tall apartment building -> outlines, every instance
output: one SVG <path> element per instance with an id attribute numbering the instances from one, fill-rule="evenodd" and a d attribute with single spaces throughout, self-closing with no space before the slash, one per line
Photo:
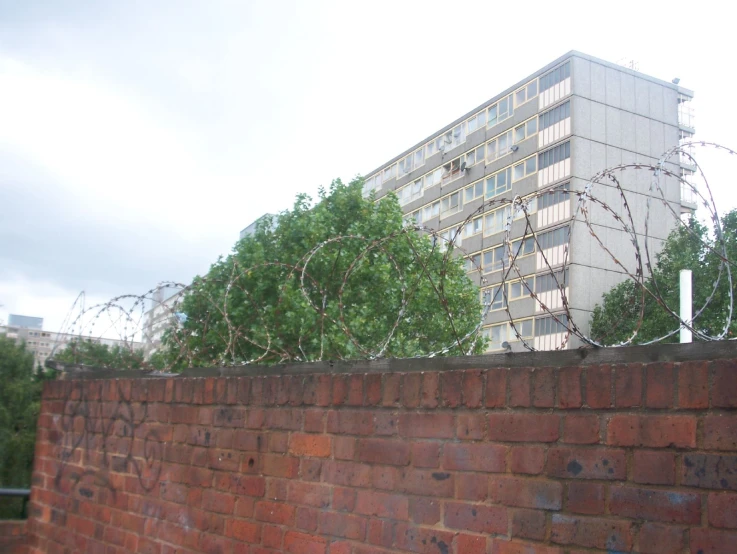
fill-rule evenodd
<path id="1" fill-rule="evenodd" d="M 470 276 L 482 286 L 482 298 L 492 305 L 484 323 L 484 333 L 490 338 L 489 351 L 523 348 L 517 333 L 537 349 L 572 348 L 581 343 L 575 339 L 566 340 L 565 328 L 541 307 L 542 302 L 555 314 L 563 313 L 562 295 L 553 276 L 564 283 L 571 314 L 578 328 L 587 334 L 591 312 L 604 293 L 627 276 L 591 235 L 581 212 L 577 215 L 578 196 L 572 191 L 582 191 L 595 173 L 613 166 L 631 163 L 656 164 L 663 153 L 694 133 L 687 105 L 694 93 L 671 83 L 572 50 L 368 174 L 363 192 L 381 197 L 395 191 L 408 219 L 436 230 L 462 247 Z M 631 210 L 638 243 L 644 247 L 647 206 L 650 195 L 648 238 L 651 253 L 657 252 L 681 214 L 695 210 L 693 198 L 682 193 L 679 179 L 661 176 L 659 182 L 665 197 L 650 191 L 652 172 L 639 170 L 617 174 Z M 636 265 L 631 235 L 599 205 L 589 201 L 586 206 L 593 229 L 607 249 L 632 272 Z M 612 182 L 595 186 L 591 193 L 626 218 L 624 201 Z M 526 286 L 515 272 L 508 272 L 510 248 L 504 242 L 509 213 L 512 213 L 511 246 Z M 523 213 L 502 202 L 485 205 L 490 200 L 519 198 L 527 202 L 531 230 Z M 689 174 L 695 168 L 676 158 L 666 165 L 673 173 Z M 533 289 L 540 301 L 530 296 Z"/>

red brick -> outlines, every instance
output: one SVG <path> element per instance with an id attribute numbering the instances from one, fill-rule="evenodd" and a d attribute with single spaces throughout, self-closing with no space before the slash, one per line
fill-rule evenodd
<path id="1" fill-rule="evenodd" d="M 539 368 L 534 373 L 532 393 L 532 405 L 536 407 L 545 408 L 551 408 L 555 406 L 556 376 L 554 368 Z"/>
<path id="2" fill-rule="evenodd" d="M 424 408 L 436 408 L 439 403 L 439 382 L 440 376 L 438 372 L 428 372 L 423 374 L 422 388 L 420 405 Z"/>
<path id="3" fill-rule="evenodd" d="M 316 531 L 318 524 L 318 517 L 320 512 L 316 509 L 299 506 L 296 510 L 295 515 L 295 527 L 301 530 L 308 531 Z"/>
<path id="4" fill-rule="evenodd" d="M 646 406 L 650 408 L 668 408 L 673 407 L 674 392 L 675 388 L 674 377 L 674 365 L 671 363 L 652 363 L 646 366 Z"/>
<path id="5" fill-rule="evenodd" d="M 500 538 L 492 538 L 491 554 L 563 554 L 563 550 L 559 548 L 551 546 L 544 546 L 539 543 L 533 543 L 516 540 L 508 540 Z"/>
<path id="6" fill-rule="evenodd" d="M 709 415 L 703 418 L 704 426 L 703 445 L 705 449 L 712 450 L 716 450 L 733 451 L 737 450 L 737 416 L 733 415 L 723 415 Z"/>
<path id="7" fill-rule="evenodd" d="M 542 473 L 544 466 L 545 452 L 542 446 L 519 446 L 511 448 L 510 463 L 510 468 L 512 473 L 537 474 Z"/>
<path id="8" fill-rule="evenodd" d="M 367 374 L 365 377 L 365 398 L 364 405 L 369 406 L 377 406 L 381 403 L 382 397 L 382 374 Z"/>
<path id="9" fill-rule="evenodd" d="M 332 375 L 328 374 L 320 374 L 317 378 L 317 382 L 315 396 L 315 405 L 324 407 L 329 406 L 332 398 Z"/>
<path id="10" fill-rule="evenodd" d="M 510 370 L 508 375 L 509 385 L 509 407 L 529 407 L 531 404 L 531 387 L 530 370 L 526 368 L 517 368 Z"/>
<path id="11" fill-rule="evenodd" d="M 463 401 L 463 384 L 462 386 L 463 374 L 459 371 L 446 371 L 441 374 L 441 387 L 442 391 L 441 398 L 441 404 L 443 407 L 456 408 L 462 405 Z"/>
<path id="12" fill-rule="evenodd" d="M 528 442 L 555 442 L 559 436 L 559 416 L 550 414 L 501 413 L 492 413 L 489 417 L 489 438 L 493 441 Z"/>
<path id="13" fill-rule="evenodd" d="M 411 520 L 416 524 L 429 525 L 434 525 L 440 521 L 440 501 L 432 498 L 420 497 L 409 497 L 409 512 Z"/>
<path id="14" fill-rule="evenodd" d="M 563 442 L 575 444 L 595 444 L 599 442 L 599 418 L 595 415 L 567 415 L 564 419 Z"/>
<path id="15" fill-rule="evenodd" d="M 485 437 L 486 423 L 486 418 L 483 414 L 477 413 L 468 414 L 460 413 L 457 416 L 457 428 L 456 433 L 458 438 L 464 440 L 480 440 Z"/>
<path id="16" fill-rule="evenodd" d="M 684 528 L 648 522 L 643 524 L 638 536 L 638 547 L 637 552 L 644 554 L 661 554 L 667 552 L 682 552 L 684 545 Z"/>
<path id="17" fill-rule="evenodd" d="M 256 520 L 284 525 L 291 525 L 294 521 L 295 507 L 287 504 L 265 501 L 261 501 L 256 503 L 254 516 Z"/>
<path id="18" fill-rule="evenodd" d="M 402 374 L 401 395 L 402 405 L 406 408 L 417 408 L 420 404 L 422 389 L 422 373 L 408 373 Z"/>
<path id="19" fill-rule="evenodd" d="M 586 389 L 586 404 L 591 408 L 599 409 L 604 408 L 610 408 L 612 405 L 612 370 L 610 365 L 603 365 L 601 366 L 592 366 L 586 369 L 586 375 L 587 384 Z"/>
<path id="20" fill-rule="evenodd" d="M 487 541 L 485 536 L 473 535 L 459 534 L 456 538 L 456 552 L 466 554 L 487 554 Z"/>
<path id="21" fill-rule="evenodd" d="M 506 382 L 508 370 L 503 368 L 495 368 L 485 372 L 486 381 L 485 402 L 485 407 L 506 407 Z"/>
<path id="22" fill-rule="evenodd" d="M 357 460 L 362 462 L 395 465 L 408 465 L 410 457 L 410 446 L 406 441 L 402 441 L 386 439 L 359 439 L 356 448 L 356 456 Z"/>
<path id="23" fill-rule="evenodd" d="M 636 483 L 648 484 L 671 485 L 675 484 L 675 454 L 671 452 L 649 451 L 635 450 L 633 458 L 633 478 Z"/>
<path id="24" fill-rule="evenodd" d="M 341 406 L 345 404 L 347 399 L 349 385 L 348 382 L 348 375 L 339 375 L 332 375 L 332 387 L 331 404 L 335 406 Z"/>
<path id="25" fill-rule="evenodd" d="M 375 487 L 396 492 L 428 496 L 451 497 L 455 488 L 454 476 L 448 472 L 440 471 L 419 470 L 412 468 L 397 468 L 376 466 L 373 482 Z"/>
<path id="26" fill-rule="evenodd" d="M 329 554 L 351 554 L 352 546 L 350 542 L 344 541 L 340 541 L 338 542 L 334 542 L 329 545 Z"/>
<path id="27" fill-rule="evenodd" d="M 690 454 L 683 455 L 681 484 L 691 486 L 721 490 L 737 490 L 737 456 L 732 456 L 712 454 Z"/>
<path id="28" fill-rule="evenodd" d="M 401 384 L 401 374 L 395 373 L 385 374 L 383 376 L 382 406 L 397 406 L 400 404 Z"/>
<path id="29" fill-rule="evenodd" d="M 419 554 L 437 554 L 451 548 L 454 534 L 450 532 L 437 529 L 427 529 L 403 523 L 398 523 L 395 527 L 395 546 L 402 550 L 407 550 Z"/>
<path id="30" fill-rule="evenodd" d="M 329 433 L 337 434 L 360 435 L 368 435 L 372 434 L 374 430 L 373 416 L 372 412 L 340 410 L 341 411 L 332 411 L 328 412 L 327 429 Z"/>
<path id="31" fill-rule="evenodd" d="M 624 407 L 637 407 L 642 406 L 643 387 L 642 370 L 642 364 L 629 364 L 615 367 L 615 407 L 619 408 Z"/>
<path id="32" fill-rule="evenodd" d="M 714 527 L 732 529 L 737 529 L 737 494 L 723 492 L 721 493 L 710 493 L 708 497 L 708 512 L 709 524 Z"/>
<path id="33" fill-rule="evenodd" d="M 560 510 L 562 505 L 562 483 L 532 478 L 502 477 L 495 477 L 491 479 L 489 493 L 492 501 L 508 506 L 552 510 Z"/>
<path id="34" fill-rule="evenodd" d="M 389 548 L 393 546 L 394 522 L 386 521 L 375 519 L 370 519 L 367 532 L 367 542 L 371 544 L 383 546 Z M 354 549 L 354 554 L 381 554 L 387 552 L 376 549 L 366 550 L 366 551 Z"/>
<path id="35" fill-rule="evenodd" d="M 336 511 L 346 511 L 351 512 L 354 510 L 356 498 L 356 490 L 348 488 L 334 487 L 333 492 L 332 508 Z"/>
<path id="36" fill-rule="evenodd" d="M 698 494 L 688 493 L 670 492 L 630 487 L 611 487 L 610 510 L 612 514 L 633 518 L 672 523 L 697 524 L 701 519 L 701 498 Z"/>
<path id="37" fill-rule="evenodd" d="M 712 401 L 712 406 L 716 408 L 733 408 L 737 407 L 737 360 L 719 360 L 712 362 L 713 374 L 713 381 L 711 393 Z"/>
<path id="38" fill-rule="evenodd" d="M 572 481 L 567 483 L 566 507 L 568 511 L 575 513 L 592 515 L 603 514 L 605 509 L 606 493 L 605 485 L 598 483 Z"/>
<path id="39" fill-rule="evenodd" d="M 268 525 L 264 525 L 262 531 L 263 545 L 270 548 L 280 548 L 282 544 L 284 533 L 280 527 L 276 526 Z"/>
<path id="40" fill-rule="evenodd" d="M 329 457 L 331 453 L 331 437 L 324 435 L 293 433 L 289 439 L 289 450 L 291 454 L 298 456 L 321 457 Z"/>
<path id="41" fill-rule="evenodd" d="M 366 534 L 367 520 L 361 517 L 345 514 L 329 512 L 322 512 L 319 518 L 319 532 L 323 534 L 361 541 L 365 540 Z"/>
<path id="42" fill-rule="evenodd" d="M 463 402 L 466 407 L 471 408 L 477 408 L 482 406 L 483 393 L 484 391 L 483 374 L 477 370 L 468 370 L 463 372 L 462 384 L 463 392 Z"/>
<path id="43" fill-rule="evenodd" d="M 333 458 L 341 460 L 351 460 L 355 459 L 356 453 L 356 445 L 357 439 L 352 437 L 334 436 L 333 439 Z"/>
<path id="44" fill-rule="evenodd" d="M 421 441 L 412 443 L 411 448 L 411 462 L 413 466 L 420 468 L 435 468 L 439 467 L 440 443 L 436 442 Z"/>
<path id="45" fill-rule="evenodd" d="M 325 431 L 325 411 L 317 409 L 305 410 L 304 429 L 307 432 L 321 433 Z"/>
<path id="46" fill-rule="evenodd" d="M 546 515 L 544 511 L 524 509 L 512 510 L 511 518 L 512 524 L 512 536 L 515 537 L 537 540 L 544 540 L 546 532 Z"/>
<path id="47" fill-rule="evenodd" d="M 302 458 L 299 463 L 299 469 L 298 473 L 301 479 L 305 481 L 319 481 L 322 471 L 322 460 L 313 458 Z"/>
<path id="48" fill-rule="evenodd" d="M 459 473 L 456 477 L 456 487 L 455 498 L 462 500 L 468 500 L 482 502 L 486 500 L 488 496 L 488 477 L 482 474 L 470 473 Z"/>
<path id="49" fill-rule="evenodd" d="M 678 365 L 678 405 L 680 408 L 693 409 L 703 409 L 709 407 L 708 362 L 683 362 Z"/>
<path id="50" fill-rule="evenodd" d="M 299 458 L 274 454 L 263 454 L 261 457 L 261 470 L 264 475 L 286 478 L 294 478 L 298 476 L 300 459 Z M 252 458 L 245 456 L 241 467 L 241 471 L 248 471 L 246 467 Z"/>
<path id="51" fill-rule="evenodd" d="M 732 532 L 700 528 L 694 528 L 690 530 L 690 548 L 692 553 L 705 554 L 720 554 L 737 552 L 737 532 Z"/>
<path id="52" fill-rule="evenodd" d="M 397 520 L 405 520 L 409 519 L 409 501 L 407 496 L 393 494 L 389 494 L 367 490 L 358 490 L 354 512 L 359 514 Z"/>
<path id="53" fill-rule="evenodd" d="M 626 458 L 624 450 L 601 448 L 570 448 L 556 447 L 549 450 L 546 471 L 547 475 L 560 478 L 596 479 L 623 480 L 626 476 Z"/>
<path id="54" fill-rule="evenodd" d="M 286 552 L 297 554 L 326 554 L 327 550 L 327 540 L 321 537 L 293 531 L 288 531 L 284 537 L 284 547 Z"/>
<path id="55" fill-rule="evenodd" d="M 614 415 L 609 422 L 607 443 L 611 445 L 624 446 L 669 447 L 694 448 L 696 444 L 696 418 L 692 416 L 649 416 L 627 415 Z"/>
<path id="56" fill-rule="evenodd" d="M 354 374 L 349 376 L 348 381 L 348 392 L 346 402 L 347 405 L 352 406 L 362 406 L 364 401 L 364 375 L 360 374 Z"/>
<path id="57" fill-rule="evenodd" d="M 558 406 L 563 409 L 578 408 L 582 407 L 581 378 L 581 369 L 577 367 L 560 368 L 558 375 L 559 379 L 558 388 Z"/>
<path id="58" fill-rule="evenodd" d="M 235 504 L 235 496 L 228 494 L 222 493 L 212 490 L 204 490 L 202 498 L 202 509 L 219 513 L 228 514 L 232 514 Z"/>
<path id="59" fill-rule="evenodd" d="M 331 492 L 330 488 L 324 485 L 310 483 L 306 483 L 298 481 L 289 481 L 287 489 L 287 499 L 290 504 L 299 504 L 323 508 L 327 508 L 330 504 Z"/>
<path id="60" fill-rule="evenodd" d="M 447 443 L 444 448 L 443 461 L 443 468 L 453 470 L 491 472 L 505 472 L 505 467 L 506 447 L 487 443 L 480 444 L 476 443 L 467 444 Z"/>
<path id="61" fill-rule="evenodd" d="M 453 414 L 443 413 L 405 413 L 400 415 L 399 420 L 399 431 L 401 436 L 412 438 L 453 438 L 455 430 L 455 423 Z"/>
<path id="62" fill-rule="evenodd" d="M 447 502 L 445 508 L 444 524 L 448 528 L 481 533 L 506 533 L 507 529 L 507 512 L 506 508 L 499 506 L 490 506 L 482 504 Z"/>
<path id="63" fill-rule="evenodd" d="M 230 519 L 226 521 L 225 528 L 225 535 L 238 540 L 253 544 L 258 544 L 261 542 L 262 528 L 261 524 L 257 524 L 239 519 Z"/>
<path id="64" fill-rule="evenodd" d="M 612 551 L 630 551 L 633 543 L 632 529 L 633 523 L 619 520 L 598 518 L 590 518 L 557 514 L 552 514 L 552 530 L 550 538 L 551 542 L 566 545 L 576 545 L 591 548 L 597 548 Z"/>
<path id="65" fill-rule="evenodd" d="M 328 460 L 323 463 L 322 474 L 323 481 L 327 483 L 345 486 L 362 487 L 368 487 L 371 481 L 371 470 L 370 466 L 356 463 L 334 461 Z"/>

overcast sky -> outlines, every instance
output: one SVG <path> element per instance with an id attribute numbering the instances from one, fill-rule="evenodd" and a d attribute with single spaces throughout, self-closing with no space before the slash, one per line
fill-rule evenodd
<path id="1" fill-rule="evenodd" d="M 86 291 L 88 304 L 123 293 L 142 293 L 164 280 L 188 281 L 232 247 L 241 229 L 264 213 L 288 209 L 299 191 L 314 194 L 320 185 L 366 173 L 569 50 L 574 49 L 614 62 L 634 58 L 641 71 L 669 81 L 675 77 L 695 92 L 697 138 L 737 147 L 737 114 L 732 107 L 736 78 L 729 62 L 735 51 L 732 20 L 716 16 L 709 3 L 586 2 L 534 3 L 401 1 L 360 3 L 341 1 L 124 1 L 0 0 L 0 305 L 0 321 L 10 312 L 45 317 L 45 328 L 57 331 L 79 291 Z M 732 179 L 737 161 L 723 156 L 699 156 L 715 183 L 721 212 L 737 205 Z"/>

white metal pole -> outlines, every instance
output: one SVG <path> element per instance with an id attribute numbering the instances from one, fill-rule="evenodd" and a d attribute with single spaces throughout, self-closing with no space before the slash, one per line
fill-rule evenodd
<path id="1" fill-rule="evenodd" d="M 692 324 L 692 270 L 680 270 L 680 317 L 683 323 Z M 680 330 L 680 343 L 692 343 L 692 331 L 682 324 Z"/>

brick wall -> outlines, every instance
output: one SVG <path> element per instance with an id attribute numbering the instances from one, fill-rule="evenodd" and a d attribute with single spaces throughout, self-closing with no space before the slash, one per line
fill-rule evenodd
<path id="1" fill-rule="evenodd" d="M 613 552 L 737 553 L 737 355 L 730 359 L 676 363 L 587 364 L 569 367 L 516 367 L 441 371 L 444 360 L 425 361 L 430 371 L 124 380 L 59 381 L 46 384 L 41 412 L 29 527 L 31 552 L 145 553 L 334 554 L 499 554 Z M 561 358 L 547 352 L 535 359 L 553 364 Z"/>
<path id="2" fill-rule="evenodd" d="M 26 520 L 4 520 L 0 522 L 0 552 L 6 554 L 20 554 L 26 551 L 25 542 L 26 544 Z"/>

